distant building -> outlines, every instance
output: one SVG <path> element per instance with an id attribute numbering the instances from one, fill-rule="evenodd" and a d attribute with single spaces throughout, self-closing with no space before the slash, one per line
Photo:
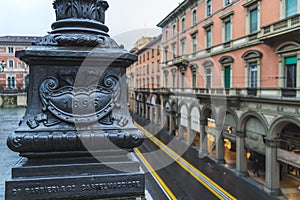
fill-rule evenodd
<path id="1" fill-rule="evenodd" d="M 136 42 L 131 52 L 138 56 L 138 61 L 127 68 L 128 83 L 129 93 L 129 104 L 131 110 L 141 111 L 147 110 L 144 109 L 145 103 L 144 105 L 141 99 L 141 104 L 135 102 L 140 97 L 135 98 L 136 94 L 135 88 L 159 89 L 160 87 L 160 68 L 161 70 L 160 61 L 161 57 L 160 53 L 161 35 L 160 36 L 149 38 L 148 36 L 147 38 L 143 37 Z M 155 115 L 157 121 L 161 121 L 156 117 L 158 117 L 157 113 L 160 112 L 159 107 L 155 108 L 151 108 L 151 112 L 149 107 L 147 114 L 149 117 Z M 149 99 L 152 97 L 149 97 L 148 101 L 155 101 L 158 99 Z"/>
<path id="2" fill-rule="evenodd" d="M 159 124 L 163 124 L 169 132 L 198 150 L 200 155 L 207 155 L 219 163 L 226 163 L 240 175 L 253 177 L 251 161 L 254 157 L 259 159 L 261 171 L 263 175 L 262 186 L 268 193 L 274 195 L 279 194 L 282 188 L 280 178 L 285 179 L 289 175 L 300 179 L 300 103 L 300 0 L 185 0 L 157 25 L 162 28 L 161 44 L 157 44 L 161 47 L 160 62 L 160 82 L 156 84 L 151 72 L 151 61 L 147 60 L 147 53 L 151 54 L 151 48 L 138 51 L 139 60 L 131 70 L 134 76 L 134 82 L 130 84 L 135 88 L 135 93 L 130 96 L 133 111 Z M 152 109 L 160 110 L 154 118 Z M 152 87 L 153 84 L 160 87 Z"/>
<path id="3" fill-rule="evenodd" d="M 5 92 L 12 91 L 24 91 L 28 83 L 29 68 L 26 64 L 15 57 L 15 51 L 22 50 L 29 46 L 33 43 L 36 43 L 40 41 L 41 37 L 25 36 L 2 36 L 0 39 L 0 92 L 7 91 Z"/>

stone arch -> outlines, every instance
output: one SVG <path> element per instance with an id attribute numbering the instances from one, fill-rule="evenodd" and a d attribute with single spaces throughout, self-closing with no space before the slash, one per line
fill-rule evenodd
<path id="1" fill-rule="evenodd" d="M 296 49 L 300 47 L 300 44 L 296 42 L 292 41 L 288 41 L 290 42 L 286 42 L 279 45 L 278 46 L 275 50 L 275 52 L 279 53 L 283 52 L 292 51 L 298 50 Z"/>
<path id="2" fill-rule="evenodd" d="M 164 108 L 166 112 L 171 112 L 171 104 L 168 100 L 164 102 Z"/>
<path id="3" fill-rule="evenodd" d="M 230 56 L 224 56 L 219 59 L 219 63 L 223 65 L 224 64 L 233 63 L 234 62 L 234 58 Z"/>
<path id="4" fill-rule="evenodd" d="M 262 124 L 266 134 L 268 131 L 268 123 L 264 116 L 263 116 L 260 114 L 256 112 L 252 111 L 247 111 L 249 112 L 244 113 L 241 117 L 238 124 L 237 129 L 241 131 L 244 130 L 245 130 L 245 126 L 248 119 L 253 118 L 255 118 L 259 120 Z"/>
<path id="5" fill-rule="evenodd" d="M 154 106 L 158 104 L 158 99 L 156 95 L 149 95 L 147 99 L 147 104 L 153 105 Z"/>
<path id="6" fill-rule="evenodd" d="M 190 117 L 190 129 L 189 142 L 191 142 L 191 145 L 196 148 L 199 149 L 201 144 L 200 134 L 201 130 L 201 114 L 200 116 L 201 111 L 200 106 L 195 102 L 194 102 L 190 105 L 189 112 L 188 110 Z"/>
<path id="7" fill-rule="evenodd" d="M 137 95 L 136 100 L 140 102 L 143 102 L 144 100 L 144 95 L 140 93 L 140 94 Z"/>
<path id="8" fill-rule="evenodd" d="M 245 134 L 245 148 L 252 154 L 256 156 L 254 157 L 260 157 L 260 159 L 259 159 L 261 163 L 265 163 L 264 158 L 266 151 L 265 139 L 268 138 L 268 123 L 264 116 L 258 113 L 253 111 L 249 111 L 249 112 L 244 113 L 240 119 L 238 125 L 237 132 L 241 132 Z"/>
<path id="9" fill-rule="evenodd" d="M 280 133 L 285 126 L 291 123 L 292 124 L 296 124 L 294 125 L 300 126 L 300 120 L 297 118 L 289 116 L 282 116 L 280 117 L 275 119 L 271 124 L 269 131 L 269 135 L 273 138 L 278 138 L 280 135 Z"/>
<path id="10" fill-rule="evenodd" d="M 199 105 L 195 103 L 194 103 L 192 104 L 191 104 L 189 109 L 188 112 L 191 117 L 191 128 L 196 131 L 200 131 L 200 125 L 201 113 L 201 109 Z"/>
<path id="11" fill-rule="evenodd" d="M 257 50 L 249 50 L 245 52 L 242 56 L 243 59 L 246 60 L 261 58 L 263 54 L 259 51 Z"/>
<path id="12" fill-rule="evenodd" d="M 189 113 L 189 109 L 187 108 L 189 108 L 187 104 L 188 103 L 182 102 L 178 105 L 178 111 L 181 115 L 182 108 L 185 107 L 186 109 L 186 113 L 189 114 L 188 111 Z"/>
<path id="13" fill-rule="evenodd" d="M 188 137 L 189 137 L 188 133 L 189 119 L 188 107 L 186 103 L 181 103 L 179 109 L 178 108 L 180 115 L 179 113 L 180 119 L 178 125 L 178 134 L 179 138 L 185 141 L 186 142 L 188 141 Z"/>
<path id="14" fill-rule="evenodd" d="M 201 109 L 198 102 L 192 102 L 189 107 L 188 111 L 190 114 L 192 110 L 194 107 L 198 107 L 196 108 L 199 109 L 199 113 L 201 113 Z"/>
<path id="15" fill-rule="evenodd" d="M 235 123 L 235 127 L 233 128 L 237 128 L 238 122 L 239 121 L 238 118 L 237 114 L 231 109 L 229 108 L 222 108 L 219 112 L 219 113 L 216 120 L 217 122 L 217 124 L 222 125 L 225 123 L 224 120 L 224 119 L 226 116 L 228 112 L 232 117 L 233 119 L 231 121 L 233 120 Z"/>
<path id="16" fill-rule="evenodd" d="M 202 110 L 201 114 L 200 112 L 201 120 L 206 120 L 206 117 L 210 114 L 214 117 L 218 116 L 217 115 L 216 110 L 209 105 L 205 105 L 202 109 Z"/>
<path id="17" fill-rule="evenodd" d="M 204 60 L 201 64 L 205 69 L 211 67 L 215 66 L 214 65 L 214 63 L 210 60 Z"/>
<path id="18" fill-rule="evenodd" d="M 186 103 L 181 103 L 178 108 L 178 109 L 180 116 L 180 125 L 184 125 L 186 128 L 187 126 L 189 113 L 188 112 L 188 107 Z"/>
<path id="19" fill-rule="evenodd" d="M 197 72 L 198 68 L 198 65 L 194 63 L 190 65 L 190 68 L 191 72 Z"/>
<path id="20" fill-rule="evenodd" d="M 177 113 L 178 111 L 178 102 L 175 100 L 174 99 L 171 103 L 171 110 L 173 113 Z"/>

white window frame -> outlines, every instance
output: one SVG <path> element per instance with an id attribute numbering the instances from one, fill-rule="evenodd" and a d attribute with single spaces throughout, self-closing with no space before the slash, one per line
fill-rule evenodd
<path id="1" fill-rule="evenodd" d="M 186 52 L 186 41 L 187 40 L 183 39 L 180 41 L 181 49 L 181 55 L 184 55 Z"/>
<path id="2" fill-rule="evenodd" d="M 205 29 L 205 44 L 206 48 L 211 48 L 213 45 L 213 37 L 212 26 L 211 26 Z M 208 32 L 210 32 L 211 36 L 210 41 L 210 47 L 208 44 Z"/>
<path id="3" fill-rule="evenodd" d="M 233 25 L 234 25 L 233 21 L 233 17 L 234 11 L 230 11 L 226 13 L 220 17 L 219 17 L 222 21 L 222 37 L 223 43 L 228 43 L 232 41 L 233 39 Z M 231 26 L 230 27 L 230 40 L 226 41 L 225 42 L 226 36 L 226 23 L 229 22 L 230 22 Z"/>
<path id="4" fill-rule="evenodd" d="M 224 0 L 224 7 L 226 7 L 230 5 L 231 5 L 232 1 L 233 0 Z"/>
<path id="5" fill-rule="evenodd" d="M 213 88 L 213 71 L 214 65 L 212 61 L 208 60 L 207 60 L 202 63 L 202 67 L 204 68 L 205 77 L 204 84 L 205 89 L 208 83 L 207 80 L 207 71 L 209 68 L 211 73 L 210 80 L 210 88 L 206 88 L 209 89 Z"/>
<path id="6" fill-rule="evenodd" d="M 287 15 L 286 10 L 286 1 L 288 0 L 281 0 L 280 3 L 280 18 L 283 19 L 287 18 L 286 13 Z M 300 0 L 297 0 L 297 14 L 299 14 L 300 12 Z"/>
<path id="7" fill-rule="evenodd" d="M 14 53 L 14 47 L 7 47 L 7 53 L 12 54 Z"/>
<path id="8" fill-rule="evenodd" d="M 176 59 L 177 53 L 176 43 L 173 43 L 172 46 L 172 56 L 173 60 L 175 57 Z"/>
<path id="9" fill-rule="evenodd" d="M 246 54 L 242 56 L 244 60 L 245 64 L 245 87 L 251 88 L 250 87 L 250 64 L 252 63 L 256 63 L 257 67 L 257 87 L 255 88 L 260 88 L 261 86 L 261 61 L 262 55 L 260 52 L 256 51 L 257 52 L 250 50 L 252 51 L 248 51 L 244 53 Z"/>
<path id="10" fill-rule="evenodd" d="M 259 66 L 257 61 L 253 61 L 255 62 L 249 62 L 248 65 L 248 88 L 252 88 L 254 89 L 258 88 L 258 84 L 259 82 L 258 80 L 259 78 L 258 73 L 259 75 L 258 71 L 259 67 L 257 66 Z M 256 75 L 256 81 L 255 86 L 250 85 L 252 84 L 252 81 L 253 77 L 251 76 L 253 71 L 254 73 L 255 71 Z M 254 66 L 253 64 L 255 64 L 255 67 L 256 67 L 255 70 L 251 70 L 253 69 L 250 67 Z"/>
<path id="11" fill-rule="evenodd" d="M 22 62 L 19 61 L 18 64 L 18 69 L 22 69 Z"/>
<path id="12" fill-rule="evenodd" d="M 181 30 L 183 33 L 186 29 L 186 21 L 184 16 L 181 20 Z"/>
<path id="13" fill-rule="evenodd" d="M 223 42 L 226 43 L 231 41 L 232 39 L 232 22 L 231 18 L 229 18 L 223 21 Z M 230 31 L 229 40 L 225 40 L 227 39 L 226 35 L 227 37 L 226 33 L 227 35 L 226 28 L 226 24 L 229 23 L 230 23 Z"/>
<path id="14" fill-rule="evenodd" d="M 192 26 L 195 26 L 197 23 L 197 11 L 195 8 L 192 12 Z"/>
<path id="15" fill-rule="evenodd" d="M 172 36 L 175 37 L 176 35 L 176 24 L 173 24 L 172 29 Z"/>
<path id="16" fill-rule="evenodd" d="M 250 14 L 253 10 L 257 9 L 257 30 L 256 32 L 259 32 L 261 29 L 261 12 L 260 14 L 261 6 L 261 2 L 262 1 L 258 0 L 257 1 L 250 4 L 246 4 L 243 6 L 247 9 L 246 18 L 246 32 L 247 34 L 251 34 L 256 33 L 255 32 L 251 33 L 251 29 L 250 31 L 251 25 L 251 18 L 250 20 L 251 16 Z"/>
<path id="17" fill-rule="evenodd" d="M 210 17 L 212 14 L 212 0 L 206 0 L 206 17 Z M 210 5 L 207 3 L 210 2 Z"/>
<path id="18" fill-rule="evenodd" d="M 210 89 L 212 88 L 212 77 L 213 79 L 212 73 L 212 69 L 214 68 L 210 67 L 206 67 L 208 68 L 205 68 L 205 88 Z M 208 77 L 210 77 L 210 81 L 208 84 Z M 209 69 L 210 71 L 210 73 L 206 73 L 208 72 Z M 208 86 L 209 83 L 209 88 Z"/>
<path id="19" fill-rule="evenodd" d="M 197 52 L 198 50 L 198 37 L 196 32 L 195 34 L 191 35 L 192 39 L 192 52 L 193 54 Z"/>
<path id="20" fill-rule="evenodd" d="M 7 63 L 8 63 L 7 68 L 10 69 L 14 69 L 14 66 L 15 64 L 13 59 L 9 59 Z M 11 65 L 12 62 L 12 67 Z"/>

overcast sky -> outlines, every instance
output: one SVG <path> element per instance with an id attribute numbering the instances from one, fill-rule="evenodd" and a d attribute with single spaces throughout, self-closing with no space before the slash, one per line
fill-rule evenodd
<path id="1" fill-rule="evenodd" d="M 150 36 L 159 34 L 160 30 L 156 26 L 159 22 L 171 12 L 183 0 L 107 0 L 110 6 L 106 13 L 106 24 L 110 29 L 109 34 L 120 43 L 124 44 L 126 48 L 132 48 L 128 46 L 138 37 L 143 36 Z M 1 11 L 0 12 L 0 36 L 13 35 L 42 36 L 46 35 L 48 31 L 51 31 L 51 25 L 55 20 L 55 13 L 52 4 L 53 0 L 0 0 Z"/>

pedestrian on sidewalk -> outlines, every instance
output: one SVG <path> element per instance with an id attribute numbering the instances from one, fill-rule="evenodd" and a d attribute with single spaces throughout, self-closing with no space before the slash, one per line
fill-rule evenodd
<path id="1" fill-rule="evenodd" d="M 260 177 L 259 170 L 259 161 L 256 157 L 253 162 L 253 172 L 255 176 L 255 174 L 259 177 Z"/>

